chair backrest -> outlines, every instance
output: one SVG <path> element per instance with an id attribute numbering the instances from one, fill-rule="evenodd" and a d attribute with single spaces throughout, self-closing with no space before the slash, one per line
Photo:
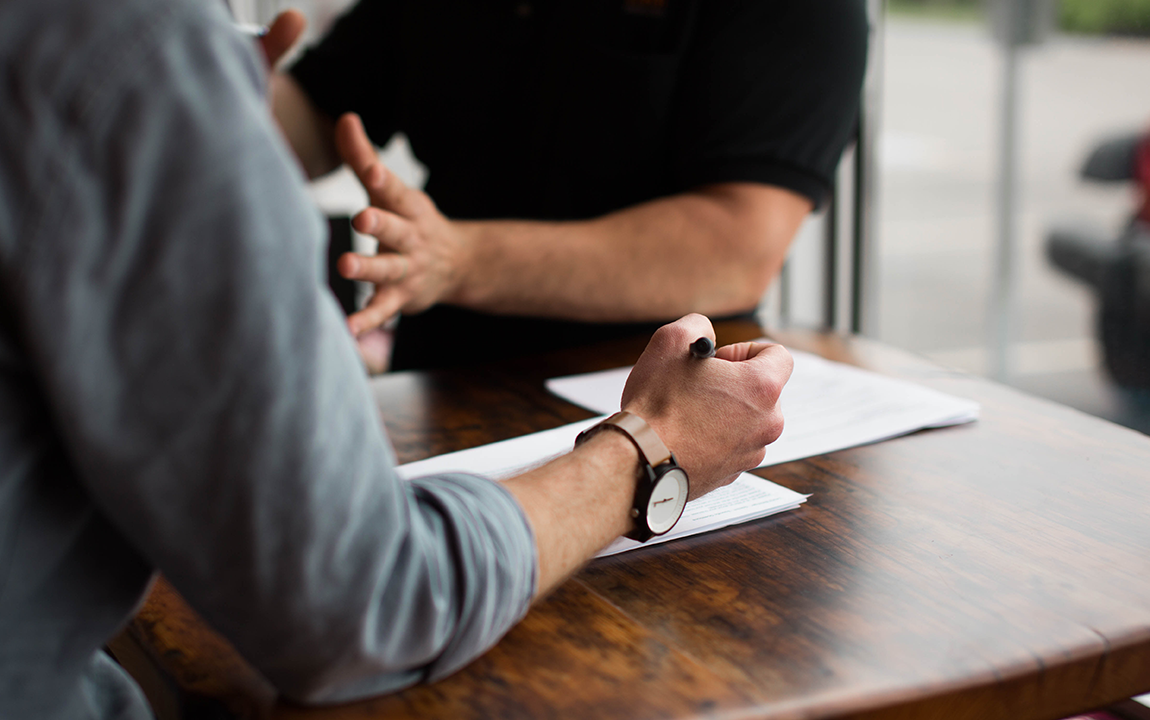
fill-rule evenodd
<path id="1" fill-rule="evenodd" d="M 865 334 L 873 324 L 875 282 L 872 258 L 875 248 L 877 173 L 877 138 L 880 116 L 885 0 L 866 0 L 871 26 L 868 63 L 854 140 L 845 153 L 838 172 L 836 186 L 828 203 L 800 231 L 779 280 L 768 293 L 761 313 L 767 325 L 806 325 Z"/>

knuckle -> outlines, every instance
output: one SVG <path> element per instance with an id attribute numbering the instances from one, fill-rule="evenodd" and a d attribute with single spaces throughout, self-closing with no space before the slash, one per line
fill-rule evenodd
<path id="1" fill-rule="evenodd" d="M 770 415 L 763 429 L 764 446 L 775 442 L 782 434 L 785 426 L 784 419 L 782 412 L 777 409 L 770 414 Z"/>
<path id="2" fill-rule="evenodd" d="M 660 327 L 654 335 L 662 342 L 675 346 L 694 341 L 709 328 L 709 321 L 702 315 L 695 313 L 691 313 Z"/>
<path id="3" fill-rule="evenodd" d="M 759 466 L 764 460 L 766 453 L 765 445 L 774 441 L 770 440 L 762 447 L 751 454 L 750 463 L 748 469 L 752 469 Z"/>
<path id="4" fill-rule="evenodd" d="M 390 238 L 395 236 L 398 232 L 400 228 L 397 217 L 393 213 L 381 210 L 378 210 L 379 219 L 380 235 Z"/>
<path id="5" fill-rule="evenodd" d="M 774 365 L 761 367 L 754 380 L 755 394 L 758 401 L 770 406 L 777 403 L 790 377 L 791 367 L 788 354 L 786 363 L 781 366 Z"/>
<path id="6" fill-rule="evenodd" d="M 689 334 L 687 330 L 680 322 L 676 322 L 664 325 L 657 329 L 652 338 L 653 342 L 663 346 L 675 346 L 683 343 Z"/>
<path id="7" fill-rule="evenodd" d="M 762 389 L 763 395 L 772 406 L 776 403 L 781 395 L 782 391 L 785 386 L 786 379 L 775 376 L 769 376 L 762 382 Z"/>
<path id="8" fill-rule="evenodd" d="M 777 403 L 784 385 L 783 381 L 771 374 L 764 373 L 753 379 L 747 390 L 747 396 L 750 402 L 760 410 L 773 411 Z"/>
<path id="9" fill-rule="evenodd" d="M 713 335 L 713 329 L 709 319 L 704 315 L 697 313 L 690 313 L 680 318 L 676 323 L 682 326 L 687 334 L 694 340 L 701 335 Z"/>
<path id="10" fill-rule="evenodd" d="M 789 379 L 793 371 L 794 365 L 794 359 L 791 353 L 783 345 L 775 345 L 773 351 L 778 356 L 780 365 L 783 371 L 783 382 Z"/>

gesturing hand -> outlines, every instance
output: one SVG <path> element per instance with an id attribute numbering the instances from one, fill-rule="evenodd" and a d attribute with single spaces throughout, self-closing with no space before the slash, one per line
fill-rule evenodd
<path id="1" fill-rule="evenodd" d="M 764 457 L 766 445 L 776 440 L 783 430 L 783 416 L 777 400 L 793 368 L 793 359 L 783 346 L 766 343 L 742 343 L 719 348 L 713 359 L 699 360 L 689 354 L 689 344 L 701 336 L 715 337 L 709 319 L 693 313 L 657 330 L 626 381 L 621 408 L 646 419 L 691 477 L 691 500 L 733 480 L 740 472 L 756 467 Z"/>
<path id="2" fill-rule="evenodd" d="M 339 260 L 337 269 L 345 278 L 374 283 L 375 292 L 365 307 L 348 318 L 349 327 L 356 336 L 380 326 L 399 311 L 414 313 L 423 310 L 450 295 L 458 281 L 460 269 L 465 266 L 465 241 L 449 220 L 438 211 L 430 197 L 418 190 L 407 187 L 381 164 L 357 114 L 348 113 L 340 118 L 336 126 L 336 146 L 342 158 L 352 169 L 367 192 L 371 206 L 353 217 L 353 227 L 359 232 L 373 236 L 379 243 L 379 253 L 372 257 L 347 252 Z"/>

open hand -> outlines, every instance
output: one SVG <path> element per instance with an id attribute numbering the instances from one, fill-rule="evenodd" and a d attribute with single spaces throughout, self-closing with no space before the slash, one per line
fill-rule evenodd
<path id="1" fill-rule="evenodd" d="M 765 446 L 777 439 L 783 430 L 783 418 L 778 398 L 793 369 L 793 359 L 782 345 L 766 343 L 742 343 L 719 348 L 714 358 L 702 360 L 690 356 L 689 345 L 701 336 L 715 337 L 709 319 L 695 313 L 658 329 L 626 381 L 621 408 L 646 419 L 691 478 L 691 500 L 731 481 L 741 472 L 758 466 L 765 454 Z"/>
<path id="2" fill-rule="evenodd" d="M 376 328 L 400 311 L 411 313 L 422 311 L 452 294 L 465 263 L 465 241 L 450 220 L 440 213 L 429 196 L 421 191 L 407 187 L 381 164 L 357 114 L 348 113 L 337 121 L 335 139 L 339 154 L 355 173 L 368 194 L 370 206 L 353 217 L 353 227 L 359 232 L 373 236 L 379 243 L 378 253 L 371 257 L 346 252 L 338 261 L 337 269 L 345 278 L 373 283 L 376 290 L 365 307 L 348 318 L 349 328 L 357 336 Z"/>

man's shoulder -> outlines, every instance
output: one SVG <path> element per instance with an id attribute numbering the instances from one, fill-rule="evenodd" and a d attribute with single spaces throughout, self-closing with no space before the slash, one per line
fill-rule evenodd
<path id="1" fill-rule="evenodd" d="M 180 42 L 192 42 L 212 35 L 227 24 L 222 4 L 187 0 L 26 0 L 0 4 L 0 63 L 10 81 L 1 92 L 31 112 L 47 110 L 54 101 L 69 103 L 68 111 L 75 115 L 84 111 L 98 97 L 114 90 L 117 85 L 148 73 L 147 55 Z M 36 103 L 39 98 L 49 106 Z"/>
<path id="2" fill-rule="evenodd" d="M 212 137 L 217 145 L 225 143 L 240 130 L 233 125 L 217 127 L 217 118 L 200 107 L 209 96 L 222 105 L 247 98 L 251 107 L 259 106 L 260 64 L 252 43 L 233 31 L 222 4 L 197 0 L 18 0 L 0 4 L 0 108 L 0 212 L 0 260 L 19 268 L 39 235 L 55 226 L 70 211 L 95 212 L 113 191 L 121 194 L 155 181 L 156 163 L 138 163 L 149 136 L 200 126 L 199 137 Z M 116 174 L 131 166 L 131 176 Z M 191 139 L 183 151 L 192 154 Z"/>

